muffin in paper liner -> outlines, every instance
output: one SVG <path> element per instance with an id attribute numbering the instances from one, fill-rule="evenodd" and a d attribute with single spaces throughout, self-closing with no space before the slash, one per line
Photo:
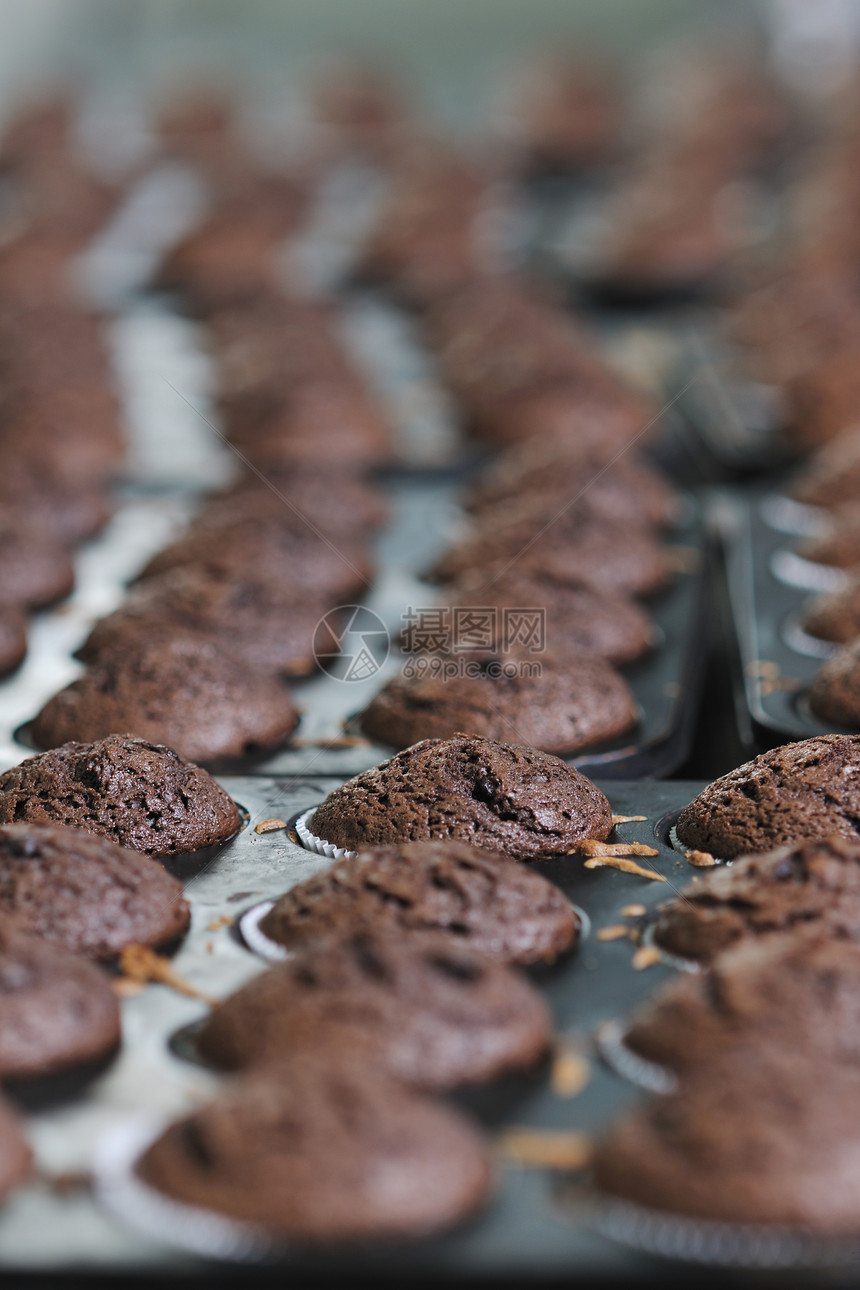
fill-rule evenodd
<path id="1" fill-rule="evenodd" d="M 286 948 L 270 938 L 261 930 L 260 924 L 276 903 L 273 899 L 269 899 L 258 903 L 243 912 L 238 921 L 238 929 L 242 939 L 248 949 L 259 957 L 270 962 L 281 962 L 293 956 Z"/>
<path id="2" fill-rule="evenodd" d="M 167 1127 L 167 1122 L 148 1116 L 135 1116 L 115 1126 L 96 1144 L 92 1172 L 93 1193 L 97 1202 L 114 1217 L 143 1236 L 203 1257 L 240 1262 L 261 1262 L 271 1257 L 277 1248 L 272 1240 L 261 1228 L 172 1198 L 159 1192 L 141 1179 L 136 1172 L 137 1162 Z"/>
<path id="3" fill-rule="evenodd" d="M 600 1025 L 595 1035 L 595 1042 L 598 1053 L 607 1066 L 627 1081 L 652 1093 L 665 1094 L 673 1092 L 678 1087 L 678 1078 L 672 1071 L 639 1055 L 626 1044 L 626 1026 L 617 1020 L 608 1020 Z"/>
<path id="4" fill-rule="evenodd" d="M 788 550 L 777 550 L 771 558 L 771 571 L 777 579 L 787 585 L 805 590 L 822 592 L 840 590 L 847 582 L 848 576 L 845 570 L 837 567 L 815 562 Z"/>
<path id="5" fill-rule="evenodd" d="M 315 835 L 309 827 L 316 809 L 314 806 L 299 816 L 295 823 L 295 829 L 302 846 L 306 849 L 333 860 L 356 857 L 356 851 L 334 845 Z"/>
<path id="6" fill-rule="evenodd" d="M 856 1262 L 860 1257 L 860 1237 L 827 1237 L 810 1230 L 789 1228 L 781 1225 L 739 1224 L 689 1217 L 651 1209 L 612 1196 L 592 1187 L 584 1206 L 583 1220 L 601 1235 L 632 1249 L 672 1260 L 717 1267 L 758 1269 L 827 1268 Z"/>

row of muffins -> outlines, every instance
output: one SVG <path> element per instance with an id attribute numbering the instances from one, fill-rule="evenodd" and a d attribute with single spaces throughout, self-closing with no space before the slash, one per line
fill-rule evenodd
<path id="1" fill-rule="evenodd" d="M 604 839 L 613 827 L 610 805 L 594 785 L 559 759 L 531 749 L 460 735 L 452 739 L 425 741 L 339 787 L 311 813 L 310 828 L 345 851 L 330 867 L 293 887 L 268 907 L 259 925 L 274 962 L 204 1017 L 194 1040 L 199 1057 L 234 1079 L 207 1105 L 169 1126 L 143 1153 L 135 1167 L 139 1179 L 173 1201 L 251 1225 L 267 1239 L 307 1243 L 429 1235 L 461 1222 L 487 1203 L 493 1186 L 488 1147 L 475 1125 L 438 1099 L 452 1091 L 534 1068 L 552 1046 L 552 1021 L 545 1002 L 516 967 L 551 962 L 576 946 L 582 928 L 577 913 L 558 887 L 516 861 L 566 854 L 585 838 Z M 373 1180 L 383 1168 L 395 1184 L 380 1190 Z"/>
<path id="2" fill-rule="evenodd" d="M 224 435 L 243 465 L 238 483 L 205 500 L 187 529 L 147 562 L 118 610 L 95 624 L 78 652 L 87 669 L 79 679 L 51 698 L 31 724 L 31 737 L 39 748 L 95 739 L 123 730 L 164 743 L 199 762 L 221 764 L 272 751 L 292 733 L 300 721 L 284 679 L 313 671 L 316 626 L 333 607 L 355 599 L 372 579 L 369 540 L 385 514 L 381 493 L 365 474 L 368 464 L 387 455 L 387 425 L 338 342 L 331 307 L 279 293 L 273 271 L 274 248 L 301 222 L 309 185 L 291 172 L 270 173 L 246 150 L 226 103 L 193 102 L 160 120 L 160 148 L 193 164 L 208 183 L 209 205 L 201 223 L 168 255 L 153 284 L 179 291 L 182 305 L 205 317 L 217 373 L 217 407 Z M 244 259 L 239 245 L 246 233 L 257 249 Z"/>
<path id="3" fill-rule="evenodd" d="M 125 449 L 103 323 L 76 296 L 72 274 L 75 259 L 114 210 L 120 191 L 96 179 L 76 158 L 71 138 L 72 120 L 68 103 L 58 102 L 27 110 L 11 120 L 0 142 L 0 162 L 9 187 L 0 270 L 3 306 L 0 318 L 0 366 L 4 380 L 0 415 L 0 525 L 4 537 L 0 567 L 0 674 L 9 674 L 23 661 L 27 646 L 27 615 L 63 599 L 73 588 L 74 572 L 68 551 L 101 530 L 109 515 L 108 489 L 122 462 Z"/>
<path id="4" fill-rule="evenodd" d="M 657 1249 L 695 1248 L 710 1260 L 726 1258 L 732 1236 L 759 1230 L 776 1234 L 770 1257 L 791 1258 L 791 1239 L 857 1238 L 860 1222 L 853 1180 L 857 1149 L 851 1130 L 850 1108 L 857 1096 L 855 1021 L 859 963 L 856 949 L 859 863 L 856 780 L 860 742 L 856 736 L 822 736 L 767 752 L 713 783 L 681 813 L 676 826 L 679 844 L 732 863 L 705 871 L 659 910 L 652 937 L 658 946 L 701 970 L 672 979 L 624 1024 L 623 1050 L 648 1066 L 619 1065 L 644 1081 L 655 1068 L 663 1091 L 624 1113 L 607 1131 L 595 1150 L 594 1177 L 602 1193 L 635 1208 L 615 1211 L 608 1229 L 628 1240 L 643 1215 L 657 1220 L 650 1230 Z"/>
<path id="5" fill-rule="evenodd" d="M 26 1105 L 79 1090 L 114 1059 L 121 1046 L 120 1009 L 111 981 L 115 964 L 129 954 L 174 948 L 187 933 L 191 912 L 180 882 L 163 867 L 163 863 L 224 844 L 240 827 L 239 809 L 207 773 L 165 748 L 115 736 L 95 745 L 72 744 L 13 768 L 3 776 L 0 834 L 0 1081 L 5 1095 Z M 27 1173 L 31 1156 L 11 1110 L 4 1102 L 0 1152 L 3 1195 Z"/>

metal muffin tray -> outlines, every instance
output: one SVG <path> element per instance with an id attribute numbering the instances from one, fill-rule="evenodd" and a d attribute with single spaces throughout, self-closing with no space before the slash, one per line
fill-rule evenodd
<path id="1" fill-rule="evenodd" d="M 827 723 L 812 712 L 807 703 L 808 688 L 822 663 L 837 647 L 803 633 L 801 620 L 804 604 L 817 592 L 838 585 L 842 572 L 798 558 L 795 551 L 798 541 L 815 530 L 815 516 L 811 508 L 800 507 L 776 491 L 754 491 L 746 503 L 738 503 L 727 546 L 727 571 L 732 612 L 737 639 L 740 673 L 737 680 L 757 738 L 767 746 L 827 733 L 846 733 L 848 728 Z"/>
<path id="2" fill-rule="evenodd" d="M 37 1157 L 38 1177 L 13 1195 L 0 1213 L 0 1267 L 38 1273 L 67 1268 L 118 1275 L 151 1271 L 202 1274 L 213 1265 L 135 1227 L 133 1219 L 121 1222 L 93 1198 L 85 1180 L 95 1157 L 142 1116 L 157 1124 L 182 1114 L 216 1092 L 218 1077 L 173 1052 L 171 1038 L 206 1013 L 206 1003 L 153 983 L 122 1000 L 124 1045 L 116 1062 L 73 1100 L 32 1112 L 25 1123 Z M 659 854 L 639 861 L 667 877 L 663 883 L 605 868 L 585 870 L 582 857 L 563 858 L 537 867 L 588 914 L 592 927 L 576 952 L 553 967 L 535 970 L 534 979 L 551 1004 L 564 1048 L 586 1061 L 587 1083 L 573 1096 L 554 1091 L 548 1070 L 459 1099 L 501 1145 L 509 1128 L 592 1135 L 636 1092 L 596 1058 L 592 1036 L 602 1021 L 625 1016 L 671 972 L 661 963 L 639 971 L 631 964 L 636 945 L 629 939 L 601 940 L 606 926 L 640 921 L 620 913 L 631 904 L 649 907 L 672 896 L 695 872 L 667 842 L 668 827 L 678 810 L 702 789 L 701 783 L 616 782 L 604 785 L 616 814 L 645 816 L 645 820 L 617 825 L 615 837 L 651 844 Z M 646 1274 L 650 1266 L 593 1230 L 587 1208 L 562 1197 L 560 1186 L 570 1175 L 520 1164 L 500 1151 L 498 1190 L 484 1216 L 446 1238 L 375 1249 L 289 1255 L 278 1263 L 279 1270 L 322 1277 L 347 1272 L 352 1280 L 401 1276 L 485 1280 L 528 1276 L 530 1282 L 591 1275 L 619 1281 Z M 240 942 L 234 923 L 246 908 L 285 890 L 331 862 L 299 847 L 288 826 L 257 834 L 256 825 L 275 818 L 289 823 L 342 782 L 333 778 L 284 778 L 224 777 L 221 782 L 249 815 L 245 828 L 185 884 L 193 914 L 190 934 L 173 959 L 174 972 L 208 997 L 223 998 L 266 965 Z"/>

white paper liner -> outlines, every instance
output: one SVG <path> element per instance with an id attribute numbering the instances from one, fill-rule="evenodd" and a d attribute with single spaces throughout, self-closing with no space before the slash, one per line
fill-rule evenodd
<path id="1" fill-rule="evenodd" d="M 656 1094 L 669 1094 L 678 1088 L 678 1077 L 668 1069 L 641 1056 L 628 1047 L 625 1041 L 626 1030 L 623 1024 L 616 1020 L 608 1020 L 600 1025 L 595 1035 L 595 1041 L 598 1052 L 606 1064 L 618 1075 L 641 1088 Z"/>
<path id="2" fill-rule="evenodd" d="M 275 900 L 265 900 L 251 907 L 242 914 L 238 921 L 238 928 L 247 948 L 265 960 L 272 962 L 281 962 L 293 956 L 286 948 L 270 938 L 261 930 L 260 923 L 274 906 Z"/>
<path id="3" fill-rule="evenodd" d="M 150 1116 L 136 1116 L 115 1127 L 96 1144 L 92 1169 L 93 1193 L 98 1203 L 123 1223 L 145 1236 L 203 1257 L 234 1261 L 260 1261 L 273 1253 L 275 1247 L 270 1238 L 259 1228 L 174 1199 L 160 1193 L 137 1176 L 135 1169 L 138 1159 L 166 1128 L 166 1122 L 157 1122 Z"/>
<path id="4" fill-rule="evenodd" d="M 776 578 L 787 585 L 810 591 L 835 591 L 840 589 L 847 583 L 847 575 L 843 569 L 811 561 L 789 550 L 778 550 L 771 556 L 771 570 Z"/>
<path id="5" fill-rule="evenodd" d="M 784 533 L 802 536 L 821 536 L 830 528 L 831 522 L 825 509 L 797 501 L 782 494 L 769 494 L 760 501 L 760 514 L 765 523 L 771 528 Z"/>
<path id="6" fill-rule="evenodd" d="M 786 625 L 783 634 L 784 641 L 793 651 L 818 659 L 826 659 L 832 656 L 838 648 L 837 644 L 811 635 L 804 630 L 796 618 L 792 618 Z"/>
<path id="7" fill-rule="evenodd" d="M 759 1268 L 764 1269 L 830 1267 L 855 1262 L 860 1256 L 860 1238 L 823 1237 L 813 1232 L 779 1225 L 737 1224 L 673 1215 L 601 1194 L 595 1194 L 588 1207 L 587 1222 L 601 1234 L 631 1248 L 661 1257 L 699 1264 L 732 1268 Z"/>
<path id="8" fill-rule="evenodd" d="M 334 860 L 345 858 L 351 858 L 357 855 L 356 851 L 336 846 L 320 838 L 312 832 L 308 825 L 315 812 L 315 807 L 305 812 L 296 820 L 295 829 L 302 845 L 307 849 L 318 854 Z"/>

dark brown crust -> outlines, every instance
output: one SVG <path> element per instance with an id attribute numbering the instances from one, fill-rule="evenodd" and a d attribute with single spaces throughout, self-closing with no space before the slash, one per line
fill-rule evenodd
<path id="1" fill-rule="evenodd" d="M 706 851 L 722 859 L 733 859 L 740 855 L 769 851 L 776 847 L 832 835 L 855 840 L 860 834 L 860 736 L 824 735 L 768 751 L 712 783 L 680 815 L 677 826 L 678 839 L 688 848 Z"/>
<path id="2" fill-rule="evenodd" d="M 625 680 L 603 659 L 585 656 L 559 664 L 547 653 L 536 655 L 530 665 L 539 669 L 539 676 L 528 675 L 529 663 L 501 657 L 478 659 L 427 656 L 416 661 L 417 675 L 395 677 L 374 697 L 359 719 L 363 733 L 380 743 L 400 750 L 427 738 L 448 738 L 460 731 L 495 740 L 513 740 L 550 753 L 570 754 L 608 741 L 633 729 L 638 719 L 637 705 Z M 457 674 L 447 678 L 441 670 L 447 664 L 461 667 L 470 661 L 474 675 Z"/>
<path id="3" fill-rule="evenodd" d="M 113 959 L 130 943 L 156 947 L 173 944 L 188 928 L 191 910 L 182 893 L 182 885 L 155 861 L 77 829 L 41 825 L 7 824 L 0 826 L 0 913 L 11 918 L 22 931 L 62 946 L 73 953 L 93 959 Z"/>
<path id="4" fill-rule="evenodd" d="M 0 775 L 0 823 L 66 824 L 105 837 L 132 850 L 159 857 L 193 852 L 227 840 L 240 828 L 238 808 L 223 789 L 203 769 L 181 759 L 173 750 L 128 736 L 114 735 L 91 744 L 70 743 L 28 759 Z"/>
<path id="5" fill-rule="evenodd" d="M 282 745 L 300 722 L 287 689 L 278 677 L 249 669 L 221 653 L 214 644 L 193 641 L 186 637 L 160 638 L 156 635 L 139 639 L 98 656 L 82 676 L 50 699 L 32 722 L 32 738 L 39 747 L 50 748 L 72 741 L 89 743 L 121 730 L 176 750 L 183 757 L 202 764 L 214 764 L 275 749 Z"/>
<path id="6" fill-rule="evenodd" d="M 391 930 L 406 935 L 431 932 L 445 935 L 498 962 L 526 964 L 553 960 L 577 942 L 581 926 L 572 905 L 556 886 L 530 870 L 503 857 L 457 842 L 418 842 L 370 850 L 338 862 L 325 871 L 296 885 L 278 900 L 259 925 L 266 936 L 294 951 L 321 939 L 342 937 L 360 929 Z"/>
<path id="7" fill-rule="evenodd" d="M 484 1083 L 506 1073 L 530 1068 L 548 1051 L 552 1036 L 551 1018 L 543 999 L 523 976 L 443 937 L 428 935 L 409 937 L 359 929 L 349 937 L 309 946 L 294 958 L 257 976 L 213 1011 L 197 1037 L 201 1055 L 220 1068 L 232 1070 L 266 1066 L 328 1035 L 339 1036 L 354 1060 L 383 1070 L 414 1088 L 437 1091 Z"/>
<path id="8" fill-rule="evenodd" d="M 472 1125 L 445 1104 L 413 1094 L 344 1058 L 323 1050 L 292 1054 L 275 1074 L 245 1080 L 222 1092 L 216 1101 L 171 1126 L 140 1160 L 136 1170 L 145 1182 L 178 1200 L 260 1226 L 274 1235 L 298 1242 L 366 1241 L 428 1235 L 460 1223 L 487 1201 L 492 1175 L 486 1146 Z"/>
<path id="9" fill-rule="evenodd" d="M 860 842 L 831 837 L 736 860 L 731 867 L 718 867 L 703 873 L 662 909 L 654 931 L 655 942 L 678 956 L 708 962 L 718 953 L 742 940 L 793 930 L 860 940 Z"/>
<path id="10" fill-rule="evenodd" d="M 447 740 L 425 740 L 338 788 L 315 810 L 310 826 L 319 837 L 349 849 L 400 842 L 449 839 L 468 842 L 522 861 L 567 854 L 584 838 L 606 839 L 611 829 L 611 810 L 605 797 L 590 781 L 556 757 L 532 749 L 459 734 Z"/>

